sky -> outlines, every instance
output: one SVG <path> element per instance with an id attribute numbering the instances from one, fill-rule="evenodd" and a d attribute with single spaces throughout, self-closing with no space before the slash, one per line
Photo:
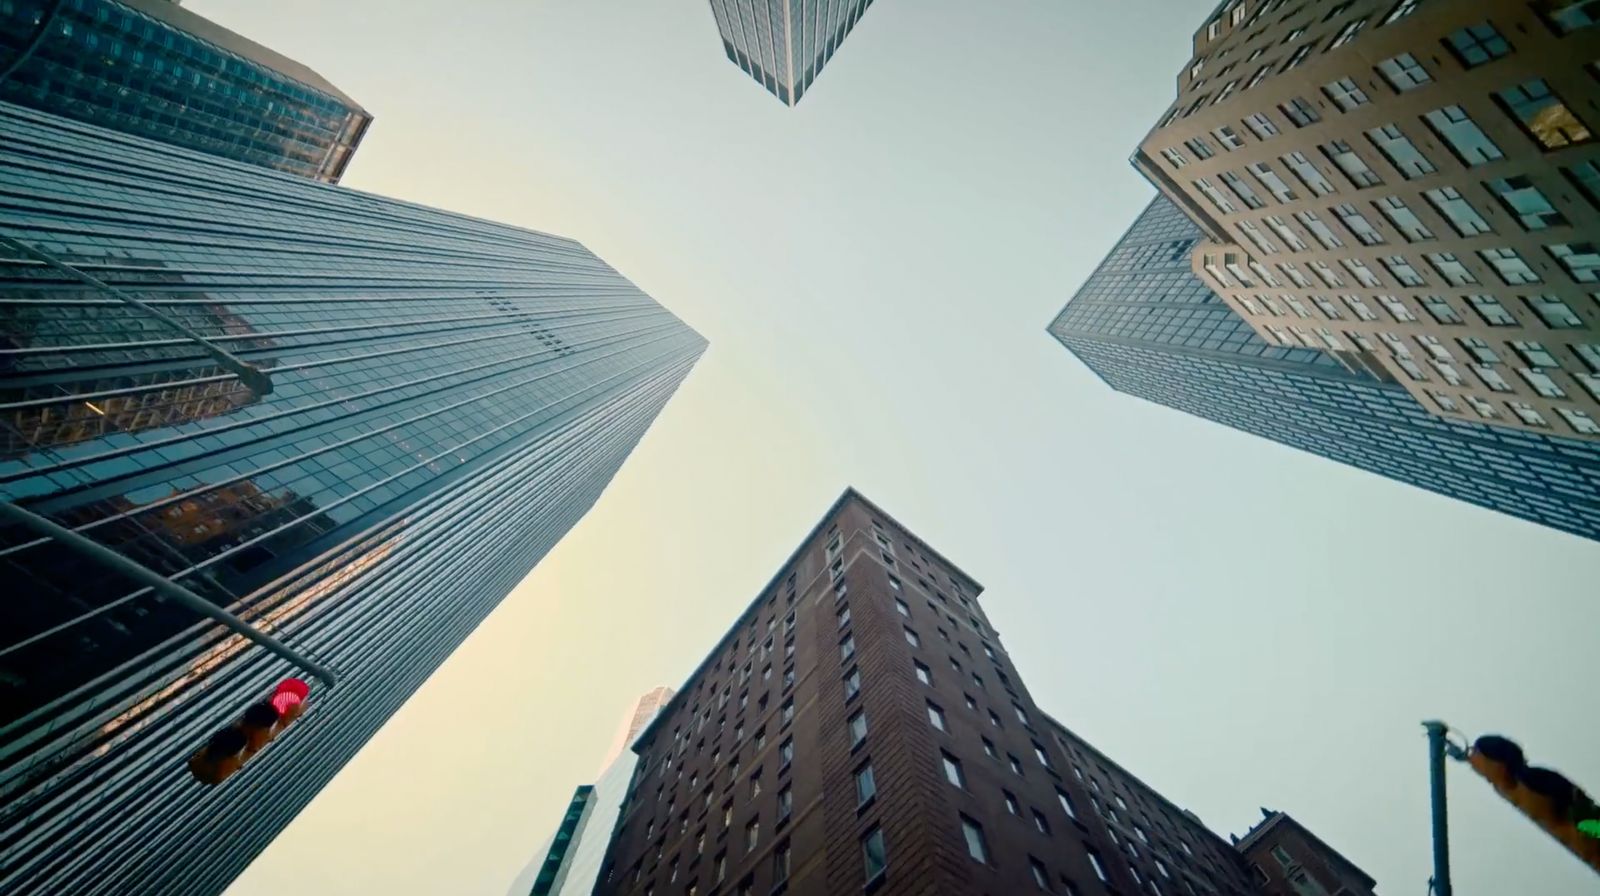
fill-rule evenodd
<path id="1" fill-rule="evenodd" d="M 593 780 L 621 718 L 648 688 L 681 683 L 847 484 L 853 485 L 987 587 L 982 602 L 1039 705 L 1220 833 L 1243 833 L 1265 806 L 1290 812 L 1376 877 L 1383 894 L 1423 894 L 1430 866 L 1424 718 L 1517 737 L 1532 757 L 1600 790 L 1600 723 L 1592 692 L 1600 545 L 1465 505 L 1109 391 L 1044 330 L 1153 193 L 1126 159 L 1166 104 L 1207 4 L 1190 0 L 877 0 L 797 108 L 786 108 L 726 60 L 705 0 L 528 0 L 395 3 L 388 0 L 189 0 L 188 7 L 317 69 L 376 115 L 344 181 L 347 186 L 577 238 L 710 339 L 710 348 L 592 511 L 232 886 L 227 894 L 503 894 L 555 827 L 575 785 Z M 1449 771 L 1458 894 L 1600 893 L 1594 876 L 1457 765 Z"/>

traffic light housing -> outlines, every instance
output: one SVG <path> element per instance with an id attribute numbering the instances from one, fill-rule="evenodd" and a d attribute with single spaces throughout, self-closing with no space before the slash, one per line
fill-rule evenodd
<path id="1" fill-rule="evenodd" d="M 303 713 L 310 686 L 302 680 L 291 678 L 280 682 L 268 698 L 248 706 L 235 721 L 213 734 L 207 743 L 189 757 L 188 766 L 192 775 L 200 782 L 209 785 L 219 784 L 238 771 L 251 758 L 280 734 Z"/>
<path id="2" fill-rule="evenodd" d="M 1564 776 L 1552 770 L 1528 765 L 1520 747 L 1509 739 L 1496 735 L 1487 735 L 1477 739 L 1466 758 L 1471 768 L 1491 783 L 1498 793 L 1597 872 L 1600 872 L 1600 808 L 1588 794 Z"/>

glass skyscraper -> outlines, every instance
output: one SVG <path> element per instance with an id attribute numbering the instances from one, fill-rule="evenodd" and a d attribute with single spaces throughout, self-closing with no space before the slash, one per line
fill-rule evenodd
<path id="1" fill-rule="evenodd" d="M 792 106 L 800 100 L 873 0 L 710 0 L 727 57 L 786 104 Z"/>
<path id="2" fill-rule="evenodd" d="M 0 100 L 219 156 L 327 182 L 338 182 L 372 118 L 361 106 L 313 70 L 165 0 L 5 0 L 0 3 Z"/>
<path id="3" fill-rule="evenodd" d="M 1190 256 L 1203 233 L 1170 201 L 1157 196 L 1049 327 L 1050 332 L 1112 388 L 1385 476 L 1587 538 L 1600 538 L 1600 444 L 1443 419 L 1425 411 L 1405 388 L 1354 363 L 1348 369 L 1323 351 L 1270 345 L 1190 271 Z"/>
<path id="4" fill-rule="evenodd" d="M 704 349 L 704 339 L 579 244 L 565 239 L 331 186 L 0 103 L 0 406 L 0 497 L 70 527 L 212 600 L 341 673 L 337 688 L 313 687 L 306 715 L 230 781 L 207 789 L 189 778 L 187 756 L 291 670 L 285 662 L 52 541 L 11 525 L 0 530 L 0 856 L 0 892 L 197 894 L 219 892 L 292 818 L 592 505 Z M 151 304 L 272 377 L 271 391 L 247 388 L 196 343 L 118 298 L 117 289 Z"/>

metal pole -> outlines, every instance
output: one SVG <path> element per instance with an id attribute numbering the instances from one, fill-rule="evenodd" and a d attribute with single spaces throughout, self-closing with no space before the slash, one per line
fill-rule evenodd
<path id="1" fill-rule="evenodd" d="M 1433 855 L 1434 871 L 1431 883 L 1435 896 L 1452 896 L 1452 887 L 1450 882 L 1445 767 L 1447 725 L 1438 721 L 1423 722 L 1428 736 L 1429 764 L 1433 842 Z"/>
<path id="2" fill-rule="evenodd" d="M 44 517 L 5 501 L 0 501 L 0 516 L 56 539 L 63 544 L 153 589 L 165 597 L 171 599 L 219 622 L 231 630 L 306 671 L 331 688 L 337 681 L 333 671 L 300 654 L 282 642 L 250 625 L 235 615 L 154 571 L 70 529 L 63 527 Z"/>
<path id="3" fill-rule="evenodd" d="M 176 318 L 122 290 L 114 287 L 30 244 L 10 237 L 0 236 L 0 242 L 142 311 L 196 343 L 216 360 L 218 364 L 236 375 L 259 397 L 272 393 L 272 382 L 269 374 L 222 348 Z"/>

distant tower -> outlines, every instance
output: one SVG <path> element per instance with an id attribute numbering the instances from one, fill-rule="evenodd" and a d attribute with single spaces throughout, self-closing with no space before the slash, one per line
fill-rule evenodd
<path id="1" fill-rule="evenodd" d="M 727 57 L 788 106 L 798 103 L 873 0 L 710 0 Z"/>

